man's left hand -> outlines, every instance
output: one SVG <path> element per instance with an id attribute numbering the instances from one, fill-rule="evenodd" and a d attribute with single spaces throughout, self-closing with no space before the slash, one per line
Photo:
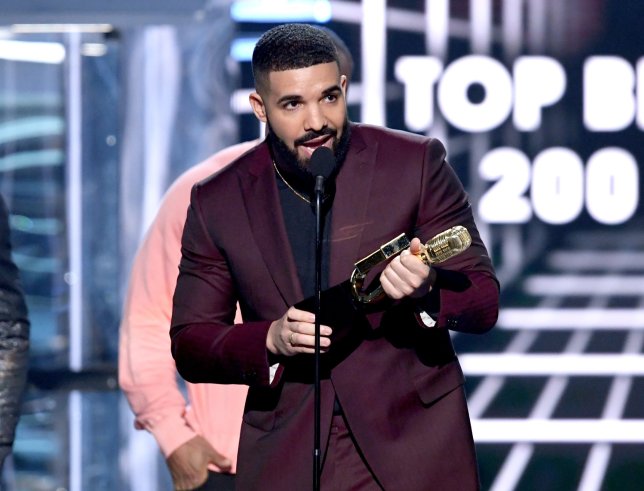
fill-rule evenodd
<path id="1" fill-rule="evenodd" d="M 410 247 L 394 258 L 387 266 L 380 276 L 380 281 L 384 291 L 391 299 L 400 299 L 406 297 L 419 298 L 429 293 L 436 278 L 436 273 L 434 269 L 424 263 L 417 255 L 421 250 L 421 240 L 415 237 L 411 242 Z"/>

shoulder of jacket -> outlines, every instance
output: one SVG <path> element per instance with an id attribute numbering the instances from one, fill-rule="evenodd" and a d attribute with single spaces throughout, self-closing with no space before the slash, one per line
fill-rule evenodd
<path id="1" fill-rule="evenodd" d="M 367 124 L 357 123 L 352 125 L 352 132 L 355 132 L 366 139 L 375 139 L 379 141 L 390 142 L 404 142 L 410 144 L 415 144 L 424 145 L 440 141 L 434 138 L 414 133 L 408 131 Z"/>

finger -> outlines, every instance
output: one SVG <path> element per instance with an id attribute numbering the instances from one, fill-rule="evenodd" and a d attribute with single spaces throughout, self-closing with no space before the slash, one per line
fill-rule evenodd
<path id="1" fill-rule="evenodd" d="M 291 332 L 298 333 L 313 333 L 315 328 L 315 324 L 313 323 L 298 321 L 289 321 L 285 326 L 285 334 L 289 336 Z"/>
<path id="2" fill-rule="evenodd" d="M 395 272 L 398 277 L 402 281 L 418 286 L 418 283 L 424 281 L 429 274 L 429 268 L 419 257 L 409 254 L 404 256 L 396 258 L 389 264 L 391 271 Z M 390 277 L 393 281 L 395 279 Z"/>
<path id="3" fill-rule="evenodd" d="M 386 294 L 391 298 L 396 300 L 402 298 L 404 294 L 398 287 L 396 281 L 396 284 L 388 277 L 394 273 L 386 274 L 386 271 L 381 274 L 380 281 L 382 287 Z"/>
<path id="4" fill-rule="evenodd" d="M 313 313 L 295 308 L 296 307 L 291 307 L 287 312 L 287 320 L 290 322 L 296 322 L 315 323 L 315 316 Z"/>
<path id="5" fill-rule="evenodd" d="M 209 462 L 213 463 L 223 471 L 228 472 L 232 467 L 232 461 L 228 458 L 223 455 L 213 448 L 210 453 L 209 458 Z"/>
<path id="6" fill-rule="evenodd" d="M 410 244 L 409 250 L 411 255 L 416 255 L 420 253 L 422 249 L 421 247 L 421 243 L 420 239 L 416 238 L 413 238 Z"/>
<path id="7" fill-rule="evenodd" d="M 315 324 L 305 323 L 298 323 L 290 325 L 290 330 L 294 333 L 298 334 L 302 334 L 314 336 L 315 334 Z M 320 325 L 320 336 L 330 336 L 332 333 L 332 329 L 328 326 L 324 325 Z"/>
<path id="8" fill-rule="evenodd" d="M 200 476 L 194 483 L 194 488 L 198 488 L 200 487 L 207 481 L 208 477 L 208 472 L 207 468 L 204 468 L 202 472 L 200 472 Z"/>
<path id="9" fill-rule="evenodd" d="M 207 470 L 203 469 L 205 470 L 199 475 L 184 476 L 181 478 L 174 479 L 174 489 L 177 491 L 186 491 L 193 490 L 199 487 L 205 483 L 208 477 Z"/>
<path id="10" fill-rule="evenodd" d="M 197 478 L 192 479 L 180 485 L 175 485 L 175 491 L 188 491 L 196 489 L 201 487 L 208 479 L 208 474 L 206 470 L 202 475 Z"/>
<path id="11" fill-rule="evenodd" d="M 400 258 L 400 264 L 411 270 L 421 272 L 426 271 L 429 267 L 421 258 L 421 257 L 417 255 L 410 254 Z"/>
<path id="12" fill-rule="evenodd" d="M 315 324 L 298 322 L 296 323 L 290 323 L 287 329 L 283 330 L 281 336 L 283 343 L 290 352 L 301 352 L 299 351 L 293 351 L 293 347 L 307 347 L 314 346 L 315 332 Z M 322 341 L 332 334 L 332 330 L 329 326 L 321 325 L 320 330 L 321 341 L 320 346 L 323 347 L 328 347 L 327 343 Z"/>
<path id="13" fill-rule="evenodd" d="M 304 353 L 315 353 L 315 345 L 313 341 L 307 344 L 297 345 L 292 348 L 294 352 L 299 354 Z M 329 339 L 320 338 L 320 351 L 325 352 L 329 350 L 331 342 Z"/>
<path id="14" fill-rule="evenodd" d="M 289 337 L 289 344 L 294 348 L 309 348 L 315 346 L 315 334 L 292 333 Z M 320 348 L 328 348 L 330 345 L 330 339 L 325 336 L 320 336 Z"/>
<path id="15" fill-rule="evenodd" d="M 381 283 L 385 292 L 391 297 L 396 299 L 405 296 L 413 294 L 416 290 L 424 284 L 429 274 L 429 268 L 422 263 L 419 259 L 414 256 L 409 256 L 406 258 L 395 258 L 396 260 L 390 263 L 381 276 Z M 406 262 L 410 262 L 414 268 L 407 267 Z M 387 280 L 386 286 L 383 282 L 384 278 Z M 420 263 L 420 265 L 414 263 Z"/>
<path id="16" fill-rule="evenodd" d="M 401 258 L 396 256 L 387 266 L 383 272 L 381 276 L 384 276 L 391 284 L 395 286 L 405 281 L 405 277 L 408 273 L 406 268 L 401 264 Z"/>
<path id="17" fill-rule="evenodd" d="M 287 350 L 292 352 L 291 347 L 305 344 L 301 341 L 305 338 L 300 337 L 298 342 L 298 336 L 304 336 L 308 334 L 314 334 L 315 328 L 314 324 L 299 322 L 288 322 L 284 327 L 280 334 L 280 337 Z"/>
<path id="18" fill-rule="evenodd" d="M 403 269 L 399 272 L 399 276 L 407 283 L 415 287 L 419 286 L 425 282 L 429 276 L 430 271 L 430 267 L 421 262 L 414 259 L 414 255 L 406 262 L 403 257 L 401 266 Z"/>

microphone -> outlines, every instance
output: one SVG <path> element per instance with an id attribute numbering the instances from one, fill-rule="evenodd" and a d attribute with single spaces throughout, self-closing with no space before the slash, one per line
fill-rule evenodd
<path id="1" fill-rule="evenodd" d="M 310 160 L 309 171 L 315 178 L 315 192 L 323 192 L 324 182 L 332 173 L 336 165 L 335 157 L 332 150 L 324 146 L 320 146 L 313 153 Z"/>
<path id="2" fill-rule="evenodd" d="M 315 248 L 315 324 L 314 375 L 314 448 L 313 452 L 314 462 L 314 491 L 320 489 L 321 461 L 321 388 L 320 381 L 321 377 L 320 358 L 320 326 L 321 312 L 322 272 L 323 222 L 323 213 L 322 206 L 324 191 L 324 182 L 332 173 L 336 165 L 335 157 L 329 148 L 322 146 L 316 149 L 311 156 L 309 170 L 316 180 L 314 189 L 315 199 L 312 204 L 316 219 Z"/>

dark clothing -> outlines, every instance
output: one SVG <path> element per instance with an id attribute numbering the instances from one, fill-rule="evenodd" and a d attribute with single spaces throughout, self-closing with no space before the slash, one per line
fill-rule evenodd
<path id="1" fill-rule="evenodd" d="M 321 388 L 321 447 L 325 452 L 330 434 L 336 395 L 353 436 L 370 470 L 384 489 L 418 491 L 427 489 L 468 491 L 479 488 L 475 453 L 463 387 L 463 374 L 451 344 L 449 330 L 483 334 L 496 323 L 499 291 L 491 261 L 477 231 L 465 190 L 445 159 L 445 149 L 438 140 L 366 125 L 352 125 L 350 148 L 337 178 L 330 227 L 329 286 L 349 279 L 355 263 L 401 233 L 426 241 L 455 225 L 463 225 L 473 237 L 470 249 L 440 265 L 464 281 L 441 281 L 441 272 L 433 292 L 437 315 L 436 328 L 427 329 L 416 320 L 417 303 L 409 299 L 386 303 L 385 310 L 342 320 L 335 328 L 330 351 L 324 354 Z M 280 203 L 280 197 L 268 144 L 263 142 L 216 175 L 194 186 L 183 237 L 180 272 L 175 293 L 171 332 L 173 354 L 180 374 L 190 382 L 246 384 L 250 386 L 243 419 L 236 482 L 238 490 L 272 490 L 310 489 L 313 464 L 313 396 L 311 356 L 277 357 L 280 366 L 271 381 L 266 344 L 269 325 L 305 297 Z M 350 331 L 351 345 L 335 342 L 335 333 Z M 244 323 L 233 325 L 237 300 L 241 308 Z"/>
<path id="2" fill-rule="evenodd" d="M 209 471 L 207 481 L 200 487 L 195 489 L 194 491 L 234 491 L 235 487 L 235 476 L 230 474 L 223 474 L 211 471 Z"/>
<path id="3" fill-rule="evenodd" d="M 284 220 L 289 240 L 297 268 L 298 274 L 304 297 L 314 296 L 315 288 L 315 237 L 316 219 L 313 207 L 294 193 L 282 180 L 278 179 L 277 183 Z M 328 276 L 330 227 L 323 226 L 322 271 L 321 283 L 324 290 L 328 287 Z M 323 223 L 329 221 L 330 214 L 323 214 Z"/>
<path id="4" fill-rule="evenodd" d="M 335 415 L 332 419 L 329 438 L 321 473 L 320 482 L 320 487 L 326 491 L 382 491 L 382 488 L 369 468 L 362 454 L 357 447 L 354 439 L 342 415 Z"/>
<path id="5" fill-rule="evenodd" d="M 26 306 L 18 278 L 18 271 L 12 260 L 8 214 L 5 203 L 0 196 L 0 467 L 11 449 L 19 416 L 21 399 L 26 381 L 26 374 L 28 361 L 29 325 Z"/>

